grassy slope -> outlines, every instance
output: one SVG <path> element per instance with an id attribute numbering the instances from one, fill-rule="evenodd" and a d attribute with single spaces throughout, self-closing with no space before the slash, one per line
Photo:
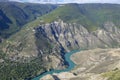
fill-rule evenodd
<path id="1" fill-rule="evenodd" d="M 1 75 L 0 79 L 3 80 L 22 80 L 26 78 L 29 79 L 27 78 L 31 78 L 37 75 L 38 75 L 46 70 L 43 65 L 43 60 L 42 62 L 40 57 L 35 58 L 31 58 L 30 64 L 29 62 L 27 63 L 17 62 L 8 60 L 4 57 L 6 57 L 6 54 L 1 51 L 0 52 L 0 60 L 1 58 L 5 60 L 5 62 L 1 64 L 0 65 L 0 77 Z M 10 45 L 11 50 L 12 50 L 12 46 L 18 45 L 17 44 L 17 42 L 22 42 L 23 45 L 17 48 L 20 49 L 22 47 L 26 49 L 24 52 L 28 54 L 30 54 L 33 50 L 35 43 L 34 33 L 33 31 L 34 29 L 32 28 L 39 26 L 40 22 L 40 19 L 39 18 L 23 26 L 23 28 L 15 34 L 10 36 L 6 41 L 5 39 L 3 43 L 0 43 L 0 49 L 4 48 L 8 45 Z M 27 45 L 33 45 L 31 46 L 27 47 L 29 46 Z M 13 49 L 15 49 L 14 47 Z M 34 53 L 35 55 L 35 52 Z"/>
<path id="2" fill-rule="evenodd" d="M 112 71 L 104 73 L 103 76 L 104 77 L 108 77 L 108 80 L 120 80 L 120 70 L 117 69 L 117 70 Z"/>
<path id="3" fill-rule="evenodd" d="M 119 28 L 120 26 L 120 13 L 119 15 L 120 11 L 120 5 L 101 4 L 85 4 L 81 5 L 77 4 L 66 4 L 68 5 L 64 5 L 55 10 L 49 14 L 42 17 L 41 19 L 42 19 L 46 22 L 51 22 L 60 18 L 61 19 L 66 22 L 75 22 L 81 24 L 86 27 L 89 31 L 92 31 L 97 29 L 97 27 L 102 27 L 102 26 L 106 21 L 110 21 L 115 23 Z"/>

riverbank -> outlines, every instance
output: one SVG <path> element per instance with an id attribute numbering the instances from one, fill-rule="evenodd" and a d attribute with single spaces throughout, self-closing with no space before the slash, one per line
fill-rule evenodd
<path id="1" fill-rule="evenodd" d="M 60 80 L 108 80 L 110 76 L 103 76 L 107 74 L 105 73 L 109 74 L 109 70 L 110 72 L 115 70 L 118 69 L 119 71 L 120 67 L 120 48 L 116 48 L 118 49 L 97 49 L 89 50 L 81 51 L 76 53 L 71 56 L 71 60 L 76 64 L 74 68 L 75 69 L 70 70 L 72 71 L 65 72 L 49 75 L 47 75 L 47 78 L 52 77 L 51 80 L 55 80 L 55 77 L 59 79 Z M 45 75 L 42 79 L 42 80 L 46 80 L 46 76 Z M 66 76 L 69 75 L 71 76 Z"/>

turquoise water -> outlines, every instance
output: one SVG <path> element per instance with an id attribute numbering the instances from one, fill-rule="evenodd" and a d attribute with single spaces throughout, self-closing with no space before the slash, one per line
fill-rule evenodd
<path id="1" fill-rule="evenodd" d="M 33 80 L 41 80 L 39 79 L 46 75 L 49 74 L 58 73 L 63 72 L 67 72 L 74 68 L 75 64 L 73 62 L 70 58 L 71 55 L 77 52 L 78 52 L 78 50 L 74 50 L 74 51 L 69 52 L 65 54 L 65 59 L 68 63 L 69 64 L 68 68 L 61 70 L 52 70 L 44 73 L 32 79 Z"/>

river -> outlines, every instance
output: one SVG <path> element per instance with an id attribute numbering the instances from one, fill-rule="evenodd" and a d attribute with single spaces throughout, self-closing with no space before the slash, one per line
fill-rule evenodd
<path id="1" fill-rule="evenodd" d="M 36 77 L 31 80 L 39 80 L 44 76 L 48 74 L 58 73 L 63 72 L 67 72 L 74 68 L 75 64 L 74 63 L 70 58 L 71 55 L 79 51 L 80 50 L 75 50 L 70 52 L 69 52 L 65 54 L 65 59 L 68 63 L 69 65 L 66 69 L 60 70 L 53 70 L 49 71 L 37 76 L 38 77 Z"/>

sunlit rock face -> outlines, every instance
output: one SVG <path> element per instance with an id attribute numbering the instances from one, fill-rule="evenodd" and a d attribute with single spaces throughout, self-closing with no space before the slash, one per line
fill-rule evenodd
<path id="1" fill-rule="evenodd" d="M 115 26 L 112 22 L 107 22 L 105 23 L 103 28 L 98 28 L 96 31 L 90 32 L 83 26 L 79 24 L 74 23 L 72 24 L 73 23 L 67 24 L 69 23 L 65 23 L 62 21 L 57 21 L 59 22 L 54 22 L 49 24 L 41 25 L 37 28 L 36 27 L 36 31 L 37 35 L 39 32 L 39 37 L 41 34 L 42 38 L 46 39 L 46 41 L 50 41 L 48 42 L 55 44 L 59 46 L 61 46 L 67 51 L 74 49 L 82 49 L 103 48 L 115 47 L 119 47 L 120 43 L 120 35 L 119 37 L 120 33 L 120 29 Z"/>

